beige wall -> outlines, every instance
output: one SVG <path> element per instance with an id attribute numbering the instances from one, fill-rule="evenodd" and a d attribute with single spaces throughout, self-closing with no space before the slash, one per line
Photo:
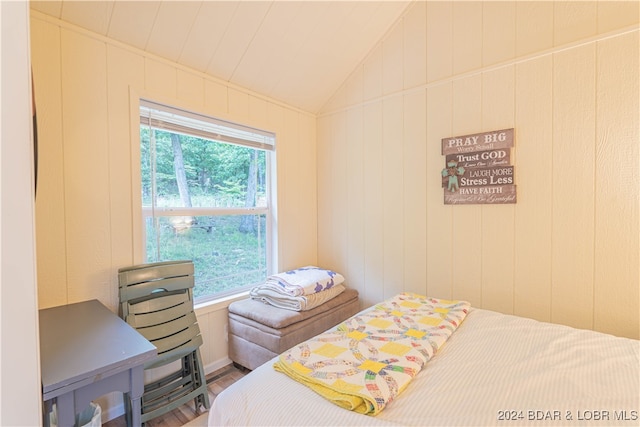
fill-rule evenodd
<path id="1" fill-rule="evenodd" d="M 639 214 L 640 174 L 639 170 L 639 2 L 421 2 L 415 3 L 358 68 L 320 114 L 318 121 L 318 262 L 343 272 L 367 305 L 402 291 L 414 291 L 436 297 L 467 299 L 477 307 L 621 335 L 639 339 Z M 441 138 L 515 127 L 515 145 L 511 152 L 519 201 L 511 205 L 444 205 L 440 173 L 445 163 L 440 151 Z"/>
<path id="2" fill-rule="evenodd" d="M 39 307 L 43 308 L 97 298 L 113 310 L 117 310 L 117 268 L 142 262 L 141 246 L 139 201 L 134 195 L 139 174 L 136 170 L 137 154 L 135 111 L 130 115 L 130 100 L 141 96 L 241 123 L 275 132 L 277 140 L 277 211 L 279 235 L 278 269 L 286 269 L 316 263 L 316 123 L 313 115 L 286 106 L 265 97 L 222 82 L 54 19 L 33 10 L 31 16 L 32 55 L 40 139 L 40 164 L 36 211 Z M 202 351 L 205 366 L 210 370 L 227 363 L 226 332 L 226 302 L 199 309 L 198 315 L 205 342 Z"/>
<path id="3" fill-rule="evenodd" d="M 0 114 L 0 239 L 0 422 L 0 426 L 38 426 L 42 419 L 41 381 L 39 356 L 34 221 L 33 145 L 30 66 L 29 55 L 29 11 L 27 2 L 0 2 L 0 37 L 2 44 L 0 67 L 1 85 Z"/>

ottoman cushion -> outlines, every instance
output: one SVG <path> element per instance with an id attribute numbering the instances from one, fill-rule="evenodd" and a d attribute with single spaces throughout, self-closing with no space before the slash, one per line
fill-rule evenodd
<path id="1" fill-rule="evenodd" d="M 353 289 L 347 288 L 341 294 L 314 309 L 300 312 L 278 308 L 256 300 L 249 299 L 233 302 L 229 307 L 229 356 L 231 360 L 250 369 L 254 369 L 265 362 L 301 342 L 327 330 L 357 313 L 359 309 L 358 292 Z"/>

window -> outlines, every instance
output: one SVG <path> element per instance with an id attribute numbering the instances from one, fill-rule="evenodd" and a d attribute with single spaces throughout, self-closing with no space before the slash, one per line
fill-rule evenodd
<path id="1" fill-rule="evenodd" d="M 273 270 L 273 228 L 275 223 L 271 209 L 274 194 L 270 179 L 270 169 L 275 160 L 275 138 L 274 134 L 144 100 L 140 101 L 141 196 L 146 262 L 192 259 L 195 267 L 195 281 L 194 296 L 198 302 L 247 289 L 263 281 Z"/>

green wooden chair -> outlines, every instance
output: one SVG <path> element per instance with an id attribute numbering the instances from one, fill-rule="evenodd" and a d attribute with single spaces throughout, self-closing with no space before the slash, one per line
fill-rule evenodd
<path id="1" fill-rule="evenodd" d="M 118 269 L 120 310 L 120 316 L 153 344 L 157 347 L 157 358 L 146 364 L 145 369 L 159 368 L 175 362 L 176 370 L 170 374 L 145 385 L 142 401 L 142 423 L 174 409 L 193 399 L 197 411 L 203 406 L 209 410 L 210 404 L 199 349 L 203 342 L 193 306 L 194 267 L 192 261 L 170 261 L 139 265 Z M 130 418 L 131 409 L 127 407 L 127 417 Z"/>

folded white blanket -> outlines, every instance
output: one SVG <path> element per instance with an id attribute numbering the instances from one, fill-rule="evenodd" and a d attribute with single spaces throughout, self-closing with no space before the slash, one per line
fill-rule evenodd
<path id="1" fill-rule="evenodd" d="M 313 266 L 308 266 L 269 276 L 266 280 L 264 285 L 273 287 L 276 289 L 280 289 L 285 293 L 295 296 L 309 295 L 323 291 L 340 284 L 344 282 L 344 277 L 340 274 L 330 270 L 323 269 Z"/>
<path id="2" fill-rule="evenodd" d="M 250 292 L 250 298 L 261 301 L 279 308 L 297 311 L 305 311 L 310 310 L 326 302 L 342 293 L 345 289 L 344 284 L 339 284 L 323 291 L 308 295 L 298 296 L 294 296 L 280 291 L 270 286 L 262 286 L 254 287 Z"/>

